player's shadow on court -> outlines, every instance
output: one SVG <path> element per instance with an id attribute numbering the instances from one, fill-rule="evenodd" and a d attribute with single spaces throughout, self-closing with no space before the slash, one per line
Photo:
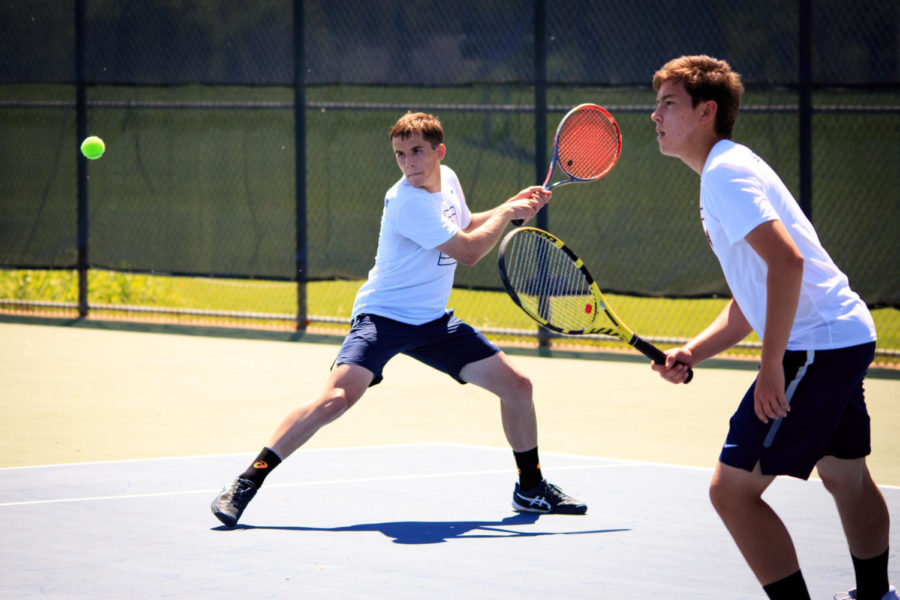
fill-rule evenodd
<path id="1" fill-rule="evenodd" d="M 629 529 L 611 529 L 557 532 L 516 531 L 515 526 L 531 525 L 537 522 L 540 515 L 536 513 L 520 513 L 497 521 L 413 521 L 361 524 L 341 527 L 325 528 L 290 526 L 269 526 L 237 525 L 235 529 L 248 529 L 329 532 L 379 532 L 399 544 L 430 544 L 441 543 L 454 539 L 514 538 L 562 535 L 580 535 L 629 531 Z M 227 530 L 220 526 L 213 530 Z"/>

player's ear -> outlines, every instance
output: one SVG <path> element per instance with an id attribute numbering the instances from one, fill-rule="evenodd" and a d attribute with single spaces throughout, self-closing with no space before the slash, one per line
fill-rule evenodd
<path id="1" fill-rule="evenodd" d="M 439 160 L 443 160 L 446 154 L 446 146 L 442 143 L 440 144 L 439 144 L 437 148 L 438 158 Z"/>
<path id="2" fill-rule="evenodd" d="M 717 102 L 713 100 L 709 100 L 703 102 L 702 110 L 700 115 L 701 123 L 705 123 L 710 121 L 714 121 L 717 113 Z"/>

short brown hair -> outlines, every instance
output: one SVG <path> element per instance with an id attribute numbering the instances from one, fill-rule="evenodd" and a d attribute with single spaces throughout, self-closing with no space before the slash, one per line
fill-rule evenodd
<path id="1" fill-rule="evenodd" d="M 405 139 L 416 133 L 420 133 L 425 141 L 429 141 L 434 149 L 443 142 L 443 130 L 440 121 L 433 115 L 419 112 L 415 113 L 410 111 L 398 120 L 391 130 L 390 134 L 390 138 L 400 137 Z"/>
<path id="2" fill-rule="evenodd" d="M 733 71 L 727 62 L 704 55 L 680 56 L 669 61 L 653 75 L 653 88 L 657 93 L 664 82 L 670 81 L 683 84 L 695 107 L 702 101 L 716 101 L 717 109 L 714 127 L 717 134 L 727 139 L 731 139 L 740 106 L 740 99 L 744 90 L 739 74 Z"/>

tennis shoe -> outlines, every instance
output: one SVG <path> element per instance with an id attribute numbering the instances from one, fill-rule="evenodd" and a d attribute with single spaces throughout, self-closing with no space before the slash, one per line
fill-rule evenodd
<path id="1" fill-rule="evenodd" d="M 515 485 L 512 506 L 517 512 L 527 512 L 582 515 L 586 513 L 587 505 L 567 495 L 557 486 L 544 480 L 537 486 L 528 490 L 521 490 L 519 483 Z"/>
<path id="2" fill-rule="evenodd" d="M 847 591 L 836 594 L 835 593 L 834 600 L 856 600 L 856 588 Z M 894 586 L 890 586 L 888 592 L 883 596 L 881 600 L 900 600 L 897 591 Z"/>
<path id="3" fill-rule="evenodd" d="M 258 488 L 252 481 L 238 477 L 221 491 L 211 504 L 211 509 L 214 515 L 228 528 L 234 528 L 249 503 L 257 492 Z"/>

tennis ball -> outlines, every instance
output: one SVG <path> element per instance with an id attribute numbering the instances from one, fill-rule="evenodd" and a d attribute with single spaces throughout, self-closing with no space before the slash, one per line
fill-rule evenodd
<path id="1" fill-rule="evenodd" d="M 83 155 L 87 158 L 92 160 L 100 158 L 105 151 L 105 144 L 103 140 L 96 136 L 89 136 L 83 140 L 80 148 Z"/>

